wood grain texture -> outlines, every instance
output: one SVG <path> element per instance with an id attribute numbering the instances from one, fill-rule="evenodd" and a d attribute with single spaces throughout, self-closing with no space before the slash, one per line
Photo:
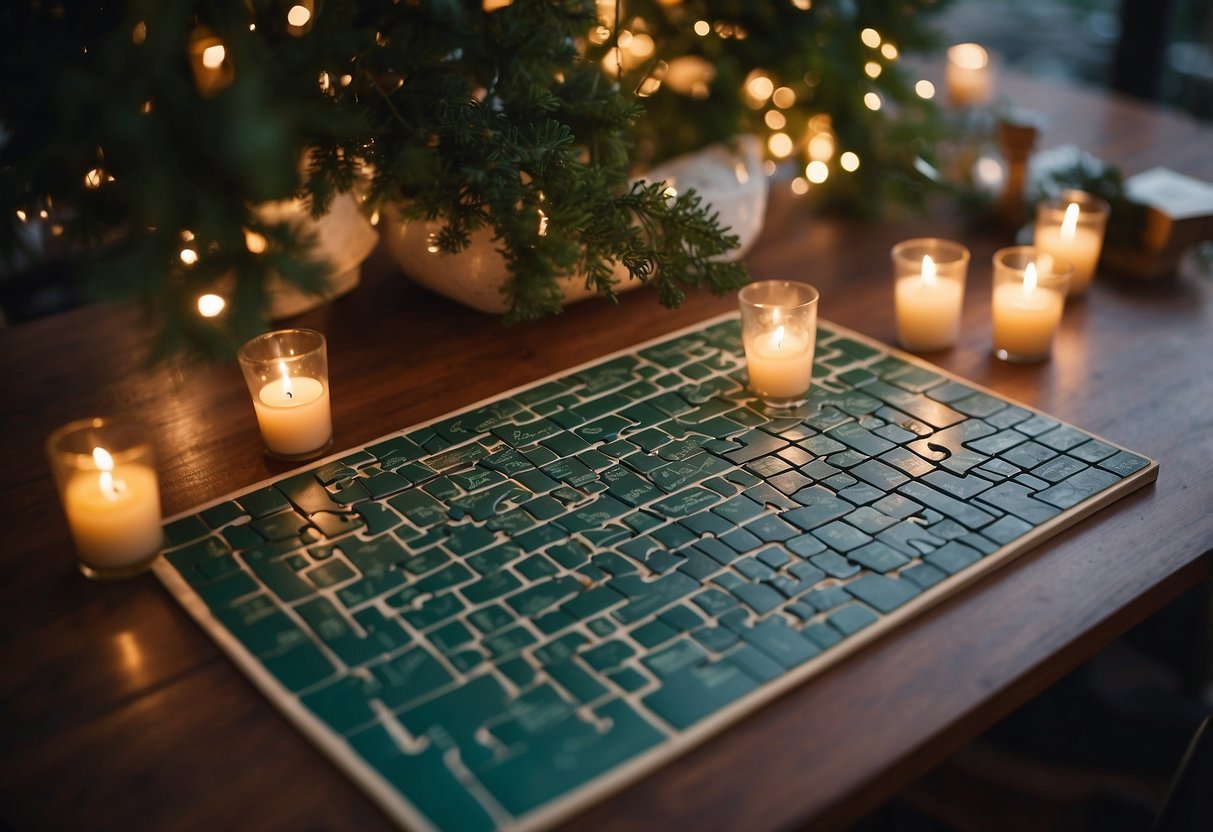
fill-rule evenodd
<path id="1" fill-rule="evenodd" d="M 1102 279 L 1067 312 L 1053 362 L 1035 367 L 1006 366 L 989 355 L 989 257 L 1011 234 L 967 234 L 953 217 L 891 217 L 873 225 L 821 219 L 779 195 L 749 262 L 755 278 L 794 277 L 819 286 L 824 317 L 886 342 L 894 337 L 888 250 L 898 240 L 926 234 L 963 240 L 973 251 L 961 344 L 928 360 L 1161 461 L 1160 480 L 1087 520 L 568 824 L 569 829 L 638 829 L 675 823 L 711 828 L 835 828 L 854 819 L 1209 572 L 1213 520 L 1213 284 L 1193 278 L 1142 286 Z M 150 576 L 115 585 L 93 585 L 78 575 L 41 445 L 51 428 L 97 412 L 139 415 L 151 425 L 160 457 L 165 512 L 172 514 L 289 469 L 264 457 L 246 390 L 236 366 L 145 370 L 138 318 L 128 311 L 92 307 L 0 332 L 0 374 L 5 392 L 0 452 L 6 471 L 0 489 L 5 534 L 0 566 L 0 825 L 17 829 L 391 828 L 365 797 L 302 739 L 221 655 Z M 732 308 L 735 300 L 694 293 L 677 312 L 664 311 L 646 289 L 623 296 L 618 308 L 597 299 L 577 304 L 554 319 L 510 328 L 410 285 L 379 249 L 366 265 L 363 288 L 297 321 L 329 335 L 336 448 L 348 447 Z M 1182 117 L 1097 93 L 1012 78 L 1003 91 L 1048 117 L 1041 147 L 1073 142 L 1132 173 L 1160 164 L 1213 182 L 1213 131 Z"/>

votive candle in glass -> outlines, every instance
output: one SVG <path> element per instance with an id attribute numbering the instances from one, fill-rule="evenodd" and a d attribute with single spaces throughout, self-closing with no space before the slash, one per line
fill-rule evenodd
<path id="1" fill-rule="evenodd" d="M 900 242 L 892 248 L 897 339 L 905 349 L 918 352 L 937 351 L 955 346 L 959 337 L 965 283 L 970 254 L 966 247 L 956 242 L 934 238 L 917 238 Z"/>
<path id="2" fill-rule="evenodd" d="M 993 257 L 993 286 L 992 301 L 993 343 L 995 355 L 1002 360 L 1018 363 L 1040 362 L 1049 358 L 1055 334 L 1061 319 L 1073 266 L 1068 262 L 1041 252 L 1030 246 L 1015 246 L 999 250 Z"/>
<path id="3" fill-rule="evenodd" d="M 1086 291 L 1095 273 L 1102 249 L 1110 208 L 1106 201 L 1080 190 L 1066 190 L 1057 196 L 1040 202 L 1037 207 L 1033 244 L 1040 251 L 1070 261 L 1074 267 L 1069 289 L 1069 297 L 1079 296 Z"/>
<path id="4" fill-rule="evenodd" d="M 76 551 L 79 570 L 90 579 L 110 580 L 128 577 L 144 572 L 160 553 L 164 541 L 158 480 L 153 449 L 142 426 L 134 422 L 108 418 L 91 418 L 67 424 L 50 434 L 45 446 Z"/>
<path id="5" fill-rule="evenodd" d="M 973 107 L 988 104 L 994 97 L 994 70 L 990 56 L 986 49 L 975 43 L 960 43 L 949 47 L 946 54 L 947 60 L 945 75 L 946 87 L 949 102 L 955 107 Z"/>
<path id="6" fill-rule="evenodd" d="M 270 332 L 253 338 L 241 347 L 238 357 L 252 400 L 266 452 L 271 457 L 291 461 L 311 459 L 319 456 L 332 446 L 332 429 L 326 343 L 322 333 L 306 329 L 290 329 Z"/>
<path id="7" fill-rule="evenodd" d="M 812 285 L 790 280 L 768 280 L 748 284 L 739 293 L 743 342 L 746 356 L 749 385 L 752 391 L 769 406 L 777 408 L 793 407 L 805 401 L 812 382 L 813 360 L 815 351 L 818 292 Z"/>

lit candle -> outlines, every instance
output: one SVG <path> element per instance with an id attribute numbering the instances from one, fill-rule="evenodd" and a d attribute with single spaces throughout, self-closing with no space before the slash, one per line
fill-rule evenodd
<path id="1" fill-rule="evenodd" d="M 328 390 L 320 380 L 304 376 L 291 378 L 285 362 L 279 361 L 280 377 L 262 386 L 253 402 L 263 439 L 269 450 L 282 456 L 293 456 L 310 452 L 322 447 L 330 440 L 332 433 L 330 401 Z"/>
<path id="2" fill-rule="evenodd" d="M 969 252 L 965 247 L 955 242 L 933 238 L 920 238 L 901 242 L 892 248 L 897 337 L 903 348 L 925 352 L 940 350 L 953 346 L 958 341 Z"/>
<path id="3" fill-rule="evenodd" d="M 1017 264 L 999 261 L 999 257 L 1009 251 L 1018 250 L 1021 257 L 1034 250 L 1029 247 L 1016 247 L 1012 250 L 1004 249 L 995 255 L 995 283 L 992 298 L 993 338 L 995 353 L 1000 359 L 1017 362 L 1034 362 L 1048 359 L 1053 339 L 1062 316 L 1070 267 L 1065 263 L 1062 273 L 1058 261 L 1041 260 L 1051 272 L 1042 273 L 1035 261 L 1024 263 L 1017 277 L 1012 273 L 1018 271 Z"/>
<path id="4" fill-rule="evenodd" d="M 954 107 L 976 106 L 988 103 L 993 96 L 993 75 L 988 52 L 976 43 L 962 43 L 950 47 L 947 51 L 946 82 L 949 100 Z"/>
<path id="5" fill-rule="evenodd" d="M 1070 296 L 1080 295 L 1087 289 L 1093 277 L 1100 257 L 1109 208 L 1106 202 L 1081 192 L 1068 192 L 1059 199 L 1043 201 L 1038 207 L 1034 233 L 1034 245 L 1039 251 L 1071 261 L 1073 273 L 1069 289 Z"/>
<path id="6" fill-rule="evenodd" d="M 161 515 L 156 471 L 144 465 L 132 464 L 115 465 L 111 456 L 105 449 L 98 447 L 91 452 L 98 471 L 81 472 L 71 477 L 64 491 L 64 508 L 79 557 L 88 565 L 101 569 L 125 566 L 140 562 L 159 551 L 162 540 Z"/>
<path id="7" fill-rule="evenodd" d="M 954 281 L 937 279 L 935 265 L 928 254 L 923 256 L 921 275 L 898 278 L 895 288 L 895 299 L 898 339 L 906 349 L 921 351 L 941 350 L 954 345 L 958 338 L 963 295 L 962 286 Z"/>
<path id="8" fill-rule="evenodd" d="M 76 550 L 81 571 L 89 577 L 106 579 L 130 576 L 142 571 L 159 553 L 163 541 L 162 522 L 158 482 L 153 455 L 140 427 L 131 423 L 105 419 L 89 419 L 67 425 L 54 432 L 47 442 L 46 449 L 58 486 L 60 498 Z"/>
<path id="9" fill-rule="evenodd" d="M 772 280 L 753 283 L 743 288 L 739 295 L 742 317 L 742 337 L 746 356 L 749 385 L 752 391 L 771 407 L 791 407 L 804 401 L 811 385 L 815 347 L 818 292 L 812 286 L 794 281 Z"/>
<path id="10" fill-rule="evenodd" d="M 240 349 L 239 358 L 249 389 L 266 452 L 278 458 L 296 460 L 318 457 L 332 443 L 332 426 L 325 339 L 320 333 L 310 330 L 286 330 L 264 334 L 251 340 Z"/>
<path id="11" fill-rule="evenodd" d="M 756 336 L 746 351 L 750 387 L 761 397 L 782 398 L 792 398 L 803 396 L 811 385 L 814 344 L 803 334 L 789 331 L 782 324 L 773 331 Z"/>

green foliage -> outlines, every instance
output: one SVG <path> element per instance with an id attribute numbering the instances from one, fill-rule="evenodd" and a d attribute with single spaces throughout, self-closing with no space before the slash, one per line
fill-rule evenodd
<path id="1" fill-rule="evenodd" d="M 337 194 L 355 190 L 369 214 L 391 203 L 404 218 L 437 222 L 433 243 L 450 253 L 464 248 L 476 230 L 487 227 L 510 268 L 508 320 L 530 319 L 560 311 L 558 277 L 581 276 L 596 290 L 613 298 L 620 263 L 632 278 L 655 283 L 662 303 L 677 305 L 690 285 L 725 292 L 746 280 L 744 266 L 720 260 L 738 241 L 693 191 L 668 198 L 661 183 L 633 182 L 634 173 L 658 160 L 748 131 L 761 132 L 770 103 L 747 102 L 742 85 L 757 70 L 796 92 L 795 103 L 779 107 L 800 155 L 813 116 L 825 116 L 839 152 L 850 149 L 863 160 L 858 172 L 831 176 L 829 192 L 845 204 L 874 206 L 891 193 L 902 197 L 918 188 L 907 163 L 920 152 L 931 110 L 910 91 L 897 62 L 860 42 L 859 30 L 871 26 L 902 51 L 926 45 L 921 17 L 931 0 L 827 0 L 751 3 L 746 0 L 626 1 L 601 20 L 595 0 L 519 0 L 488 12 L 480 0 L 325 0 L 303 26 L 289 26 L 285 0 L 130 0 L 125 4 L 74 4 L 28 0 L 0 11 L 0 174 L 0 264 L 11 272 L 32 257 L 19 216 L 45 230 L 50 250 L 72 257 L 96 297 L 136 298 L 158 328 L 162 350 L 224 353 L 262 327 L 267 282 L 273 274 L 304 288 L 319 288 L 326 266 L 310 259 L 311 241 L 298 228 L 261 219 L 258 204 L 301 196 L 320 217 Z M 684 54 L 711 61 L 715 74 L 706 98 L 644 85 Z M 613 69 L 608 51 L 626 38 L 652 37 L 651 55 Z M 229 303 L 222 317 L 204 321 L 195 310 L 199 294 L 222 293 Z M 223 64 L 199 75 L 201 47 L 222 43 Z M 879 91 L 884 107 L 877 113 L 862 104 L 865 91 Z M 694 34 L 699 19 L 716 27 L 708 37 Z M 863 73 L 868 61 L 881 63 L 878 80 Z"/>

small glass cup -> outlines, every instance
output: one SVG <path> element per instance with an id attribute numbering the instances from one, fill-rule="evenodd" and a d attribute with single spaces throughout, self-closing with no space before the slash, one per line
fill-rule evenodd
<path id="1" fill-rule="evenodd" d="M 959 337 L 965 283 L 970 256 L 969 250 L 959 243 L 937 238 L 917 238 L 899 242 L 891 250 L 894 280 L 894 293 L 898 342 L 906 349 L 917 352 L 931 352 L 954 347 Z"/>
<path id="2" fill-rule="evenodd" d="M 794 407 L 805 402 L 812 380 L 819 293 L 812 285 L 786 280 L 769 280 L 749 284 L 739 291 L 742 332 L 750 389 L 768 406 L 781 409 Z"/>
<path id="3" fill-rule="evenodd" d="M 1074 267 L 1069 289 L 1069 297 L 1083 295 L 1095 273 L 1102 249 L 1110 208 L 1106 201 L 1082 190 L 1063 190 L 1058 196 L 1041 201 L 1037 206 L 1033 245 L 1042 252 L 1070 261 Z"/>
<path id="4" fill-rule="evenodd" d="M 252 400 L 267 456 L 288 461 L 300 461 L 318 457 L 331 447 L 333 439 L 325 336 L 316 331 L 307 329 L 290 329 L 265 333 L 246 342 L 239 351 L 238 357 Z"/>
<path id="5" fill-rule="evenodd" d="M 1034 363 L 1049 359 L 1055 333 L 1060 323 L 1073 267 L 1068 261 L 1039 251 L 1031 246 L 1014 246 L 998 250 L 993 257 L 993 280 L 992 309 L 994 354 L 1002 360 L 1015 363 Z"/>
<path id="6" fill-rule="evenodd" d="M 985 48 L 975 43 L 960 43 L 949 47 L 946 52 L 947 60 L 945 75 L 947 98 L 952 107 L 976 107 L 988 104 L 994 98 L 995 70 L 992 58 Z"/>
<path id="7" fill-rule="evenodd" d="M 106 418 L 92 418 L 72 422 L 57 429 L 48 437 L 45 447 L 76 550 L 79 570 L 87 577 L 98 580 L 117 580 L 143 573 L 160 553 L 164 541 L 158 480 L 153 450 L 143 427 L 135 422 Z"/>

